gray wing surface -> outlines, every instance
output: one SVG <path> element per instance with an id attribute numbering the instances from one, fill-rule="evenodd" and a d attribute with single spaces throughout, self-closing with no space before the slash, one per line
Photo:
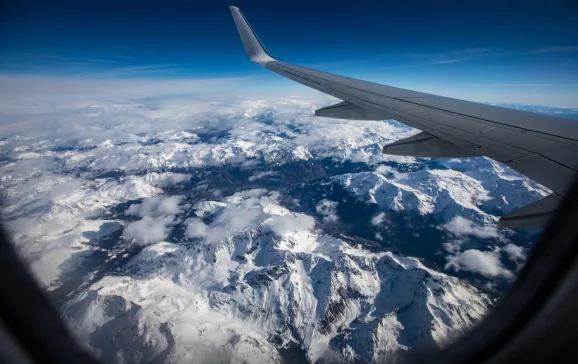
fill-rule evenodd
<path id="1" fill-rule="evenodd" d="M 397 141 L 383 147 L 383 153 L 390 154 L 421 157 L 450 158 L 484 156 L 502 163 L 550 189 L 553 193 L 544 199 L 520 209 L 500 219 L 500 225 L 515 228 L 520 227 L 537 228 L 543 225 L 568 191 L 571 184 L 578 177 L 578 123 L 572 120 L 476 103 L 382 85 L 315 70 L 279 61 L 269 54 L 239 9 L 235 7 L 230 7 L 233 17 L 246 52 L 252 62 L 297 82 L 344 101 L 315 111 L 316 116 L 357 120 L 380 120 L 393 119 L 418 129 L 423 132 L 409 138 Z"/>

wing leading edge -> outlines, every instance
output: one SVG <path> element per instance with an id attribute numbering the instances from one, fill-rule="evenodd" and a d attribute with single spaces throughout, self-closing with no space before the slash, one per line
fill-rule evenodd
<path id="1" fill-rule="evenodd" d="M 553 193 L 542 200 L 511 213 L 500 220 L 501 226 L 538 228 L 544 224 L 566 194 L 571 184 L 578 176 L 578 123 L 572 120 L 470 102 L 387 86 L 323 72 L 279 61 L 269 54 L 239 9 L 231 6 L 231 11 L 245 50 L 251 61 L 292 80 L 342 100 L 344 102 L 315 111 L 317 116 L 357 120 L 378 120 L 393 119 L 423 131 L 418 135 L 386 145 L 383 149 L 383 153 L 421 157 L 461 157 L 484 156 L 505 164 L 550 189 Z"/>

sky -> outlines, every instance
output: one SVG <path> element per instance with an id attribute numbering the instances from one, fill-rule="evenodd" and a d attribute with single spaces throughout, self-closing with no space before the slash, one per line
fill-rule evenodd
<path id="1" fill-rule="evenodd" d="M 0 93 L 21 92 L 25 94 L 38 89 L 69 89 L 71 93 L 92 88 L 108 89 L 171 88 L 191 83 L 196 88 L 218 84 L 230 92 L 243 92 L 247 90 L 286 92 L 301 91 L 303 87 L 252 64 L 245 55 L 228 8 L 232 4 L 241 9 L 271 54 L 280 60 L 321 70 L 399 87 L 477 101 L 529 103 L 565 107 L 578 107 L 578 8 L 570 1 L 486 1 L 482 2 L 450 1 L 433 2 L 429 1 L 298 1 L 284 2 L 239 0 L 235 1 L 103 1 L 87 3 L 78 1 L 23 1 L 2 2 L 0 10 L 0 81 Z"/>

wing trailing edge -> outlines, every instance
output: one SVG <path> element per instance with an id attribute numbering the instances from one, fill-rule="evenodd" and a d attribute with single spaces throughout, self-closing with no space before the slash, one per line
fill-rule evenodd
<path id="1" fill-rule="evenodd" d="M 315 111 L 315 116 L 340 119 L 357 120 L 381 120 L 390 119 L 391 117 L 384 113 L 370 109 L 359 107 L 348 102 L 345 101 L 340 103 L 322 108 Z"/>
<path id="2" fill-rule="evenodd" d="M 500 218 L 498 225 L 502 227 L 513 228 L 522 228 L 537 229 L 543 227 L 550 219 L 562 201 L 561 197 L 552 194 L 531 204 L 525 206 Z"/>
<path id="3" fill-rule="evenodd" d="M 382 152 L 386 154 L 415 157 L 438 158 L 450 158 L 469 157 L 480 156 L 474 149 L 468 149 L 457 145 L 423 132 L 422 132 L 415 135 L 389 144 L 383 147 Z"/>

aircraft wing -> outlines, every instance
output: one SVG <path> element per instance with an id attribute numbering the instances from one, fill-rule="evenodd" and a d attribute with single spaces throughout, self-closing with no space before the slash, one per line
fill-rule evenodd
<path id="1" fill-rule="evenodd" d="M 544 224 L 565 195 L 578 173 L 578 121 L 528 112 L 486 105 L 387 86 L 315 70 L 279 61 L 269 54 L 239 9 L 231 6 L 231 11 L 245 50 L 251 61 L 292 80 L 342 100 L 343 102 L 315 111 L 316 116 L 357 120 L 380 120 L 393 119 L 423 131 L 418 134 L 383 147 L 383 153 L 419 157 L 450 158 L 485 156 L 502 163 L 550 189 L 553 193 L 545 198 L 502 217 L 499 222 L 502 226 L 515 228 L 520 227 L 537 228 Z"/>

